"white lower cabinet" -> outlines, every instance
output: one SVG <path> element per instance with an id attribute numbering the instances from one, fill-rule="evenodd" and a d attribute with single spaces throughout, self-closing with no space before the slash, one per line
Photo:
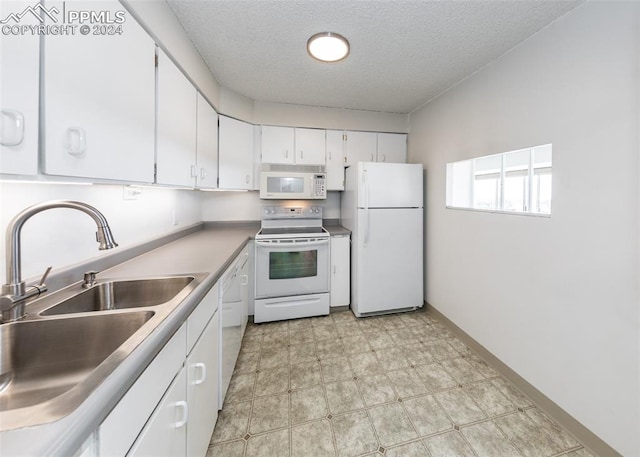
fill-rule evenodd
<path id="1" fill-rule="evenodd" d="M 348 306 L 350 303 L 350 235 L 335 235 L 331 237 L 331 272 L 330 295 L 330 304 L 332 307 L 337 306 Z"/>
<path id="2" fill-rule="evenodd" d="M 187 456 L 205 456 L 218 414 L 218 372 L 219 316 L 216 312 L 189 356 L 187 360 L 187 403 L 189 407 L 189 418 L 187 426 L 187 437 L 186 448 Z"/>
<path id="3" fill-rule="evenodd" d="M 126 455 L 149 419 L 153 414 L 159 402 L 182 367 L 186 354 L 186 323 L 176 333 L 149 365 L 99 427 L 99 456 L 121 456 Z"/>
<path id="4" fill-rule="evenodd" d="M 145 370 L 100 426 L 98 432 L 99 437 L 98 456 L 139 456 L 160 457 L 205 456 L 217 418 L 218 409 L 219 349 L 219 315 L 218 311 L 219 287 L 216 283 L 181 327 Z"/>
<path id="5" fill-rule="evenodd" d="M 146 425 L 138 437 L 131 450 L 127 455 L 143 457 L 184 456 L 186 443 L 187 429 L 189 418 L 189 408 L 186 399 L 186 370 L 182 367 Z"/>

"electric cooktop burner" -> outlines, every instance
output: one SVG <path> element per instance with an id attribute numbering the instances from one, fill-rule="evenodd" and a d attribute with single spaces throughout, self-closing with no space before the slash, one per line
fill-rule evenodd
<path id="1" fill-rule="evenodd" d="M 322 226 L 322 207 L 318 206 L 303 207 L 299 206 L 292 207 L 286 206 L 264 206 L 262 212 L 262 217 L 261 229 L 256 236 L 256 239 L 283 239 L 287 238 L 296 239 L 308 237 L 319 238 L 330 237 L 329 233 Z"/>
<path id="2" fill-rule="evenodd" d="M 259 234 L 268 235 L 276 235 L 283 234 L 281 235 L 296 234 L 322 234 L 327 232 L 323 227 L 280 227 L 278 228 L 262 228 Z"/>

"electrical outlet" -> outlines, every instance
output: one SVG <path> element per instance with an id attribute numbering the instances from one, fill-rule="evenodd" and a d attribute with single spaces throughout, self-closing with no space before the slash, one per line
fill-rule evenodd
<path id="1" fill-rule="evenodd" d="M 136 186 L 123 186 L 123 200 L 137 200 L 142 193 L 143 190 L 142 187 Z"/>

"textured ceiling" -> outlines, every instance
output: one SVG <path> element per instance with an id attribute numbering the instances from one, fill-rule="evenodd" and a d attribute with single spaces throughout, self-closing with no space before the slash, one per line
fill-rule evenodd
<path id="1" fill-rule="evenodd" d="M 167 0 L 219 83 L 223 86 L 255 100 L 273 102 L 402 113 L 410 112 L 500 56 L 557 18 L 580 4 L 581 0 L 548 1 L 544 0 L 447 0 L 443 1 L 403 0 Z M 345 61 L 331 64 L 318 62 L 310 58 L 306 51 L 306 41 L 312 35 L 322 31 L 338 32 L 351 42 L 351 53 Z"/>

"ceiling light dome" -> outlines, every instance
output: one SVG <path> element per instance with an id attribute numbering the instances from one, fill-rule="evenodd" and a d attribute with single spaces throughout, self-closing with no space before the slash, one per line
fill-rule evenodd
<path id="1" fill-rule="evenodd" d="M 349 44 L 348 40 L 339 34 L 331 32 L 322 32 L 311 36 L 307 42 L 307 51 L 312 57 L 320 61 L 327 62 L 336 62 L 345 59 L 349 53 Z"/>

